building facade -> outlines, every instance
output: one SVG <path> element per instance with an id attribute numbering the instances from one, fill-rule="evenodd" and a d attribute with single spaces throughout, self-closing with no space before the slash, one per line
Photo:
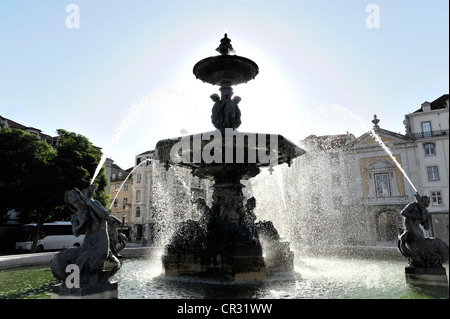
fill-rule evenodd
<path id="1" fill-rule="evenodd" d="M 40 130 L 36 128 L 30 126 L 26 126 L 16 122 L 10 119 L 5 118 L 0 115 L 0 129 L 6 128 L 10 128 L 11 130 L 15 130 L 19 129 L 31 134 L 36 135 L 41 141 L 46 142 L 50 145 L 55 149 L 56 149 L 57 145 L 57 137 L 53 137 L 49 135 L 45 134 Z"/>
<path id="2" fill-rule="evenodd" d="M 398 232 L 403 226 L 403 219 L 400 214 L 402 209 L 409 203 L 414 201 L 415 188 L 419 185 L 420 177 L 415 156 L 415 144 L 412 138 L 381 128 L 378 124 L 379 120 L 375 118 L 373 129 L 346 145 L 343 155 L 346 171 L 348 172 L 345 186 L 351 196 L 347 197 L 343 211 L 347 223 L 345 232 L 351 235 L 349 244 L 370 245 L 383 245 L 391 246 L 396 244 Z"/>
<path id="3" fill-rule="evenodd" d="M 107 167 L 109 182 L 110 208 L 110 214 L 122 222 L 118 229 L 121 232 L 130 240 L 131 238 L 131 208 L 133 192 L 132 191 L 133 180 L 131 174 L 130 176 L 131 169 L 124 170 L 114 163 L 111 159 L 107 159 L 105 166 Z"/>
<path id="4" fill-rule="evenodd" d="M 449 95 L 445 94 L 432 102 L 424 102 L 418 110 L 406 115 L 404 122 L 407 136 L 413 138 L 415 142 L 416 158 L 418 165 L 418 172 L 420 176 L 420 182 L 418 186 L 418 191 L 420 195 L 425 195 L 430 197 L 431 203 L 428 210 L 432 218 L 432 234 L 437 237 L 449 243 L 449 233 L 448 229 L 449 221 L 449 127 Z"/>

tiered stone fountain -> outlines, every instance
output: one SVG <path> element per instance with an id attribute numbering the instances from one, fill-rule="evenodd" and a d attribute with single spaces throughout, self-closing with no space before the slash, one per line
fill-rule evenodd
<path id="1" fill-rule="evenodd" d="M 239 281 L 264 279 L 273 272 L 293 270 L 293 255 L 288 242 L 283 242 L 271 221 L 254 222 L 256 218 L 253 211 L 257 201 L 252 197 L 245 202 L 241 180 L 247 180 L 259 174 L 261 167 L 267 167 L 271 170 L 273 166 L 285 163 L 289 165 L 293 159 L 306 152 L 279 134 L 244 133 L 236 131 L 241 123 L 240 117 L 241 113 L 238 104 L 242 98 L 237 96 L 233 97 L 233 86 L 247 82 L 255 78 L 259 71 L 257 64 L 249 59 L 235 55 L 229 39 L 226 33 L 218 48 L 219 55 L 200 60 L 194 67 L 193 71 L 195 76 L 204 82 L 220 86 L 221 95 L 215 94 L 210 96 L 214 102 L 211 119 L 216 130 L 204 133 L 159 141 L 156 146 L 157 155 L 160 162 L 166 163 L 167 170 L 172 164 L 189 168 L 194 176 L 214 181 L 214 189 L 211 208 L 207 206 L 205 200 L 201 199 L 197 202 L 204 215 L 198 221 L 188 220 L 179 225 L 166 249 L 162 259 L 165 276 L 202 276 Z"/>

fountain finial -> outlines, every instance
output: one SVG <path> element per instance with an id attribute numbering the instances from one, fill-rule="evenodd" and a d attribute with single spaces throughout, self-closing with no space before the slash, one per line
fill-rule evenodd
<path id="1" fill-rule="evenodd" d="M 374 128 L 379 128 L 378 122 L 379 123 L 380 121 L 377 117 L 377 116 L 375 113 L 374 118 L 372 121 L 373 125 L 374 123 Z"/>
<path id="2" fill-rule="evenodd" d="M 232 41 L 228 38 L 227 33 L 225 33 L 223 38 L 219 41 L 221 42 L 218 48 L 216 48 L 216 52 L 217 50 L 221 55 L 225 55 L 234 54 L 235 52 L 230 42 Z"/>

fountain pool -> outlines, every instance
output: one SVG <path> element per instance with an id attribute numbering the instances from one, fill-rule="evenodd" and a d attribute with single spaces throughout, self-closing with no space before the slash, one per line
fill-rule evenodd
<path id="1" fill-rule="evenodd" d="M 367 259 L 354 259 L 331 257 L 303 257 L 295 258 L 294 272 L 281 273 L 260 281 L 240 282 L 222 282 L 215 280 L 184 277 L 166 277 L 161 274 L 162 268 L 161 263 L 150 260 L 130 260 L 123 263 L 123 271 L 116 275 L 116 279 L 120 282 L 119 297 L 124 299 L 149 298 L 188 299 L 315 299 L 429 299 L 449 298 L 448 291 L 428 290 L 410 286 L 405 283 L 404 272 L 405 261 L 394 261 Z"/>
<path id="2" fill-rule="evenodd" d="M 162 250 L 148 248 L 150 254 L 144 258 L 125 258 L 122 269 L 111 279 L 119 282 L 119 299 L 449 299 L 448 290 L 429 290 L 410 286 L 405 282 L 404 273 L 405 262 L 400 259 L 390 260 L 317 256 L 296 256 L 294 263 L 294 272 L 279 273 L 264 280 L 244 282 L 223 282 L 215 280 L 184 277 L 167 277 L 163 275 L 161 257 Z M 0 299 L 50 298 L 52 286 L 55 282 L 47 266 L 39 266 L 0 271 Z M 39 281 L 32 279 L 39 277 Z"/>

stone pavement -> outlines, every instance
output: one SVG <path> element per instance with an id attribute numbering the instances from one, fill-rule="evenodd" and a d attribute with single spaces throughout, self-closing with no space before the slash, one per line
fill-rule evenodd
<path id="1" fill-rule="evenodd" d="M 46 252 L 38 253 L 22 254 L 4 255 L 0 256 L 0 270 L 2 269 L 18 267 L 22 267 L 36 265 L 49 264 L 53 257 L 58 251 L 53 252 Z"/>
<path id="2" fill-rule="evenodd" d="M 51 251 L 53 252 L 29 253 L 23 253 L 6 255 L 6 254 L 0 255 L 0 270 L 9 268 L 22 267 L 37 265 L 42 265 L 49 264 L 54 255 L 60 251 Z M 124 257 L 129 258 L 147 256 L 151 255 L 156 251 L 163 248 L 157 247 L 142 247 L 142 244 L 128 243 L 124 250 L 119 253 Z"/>

